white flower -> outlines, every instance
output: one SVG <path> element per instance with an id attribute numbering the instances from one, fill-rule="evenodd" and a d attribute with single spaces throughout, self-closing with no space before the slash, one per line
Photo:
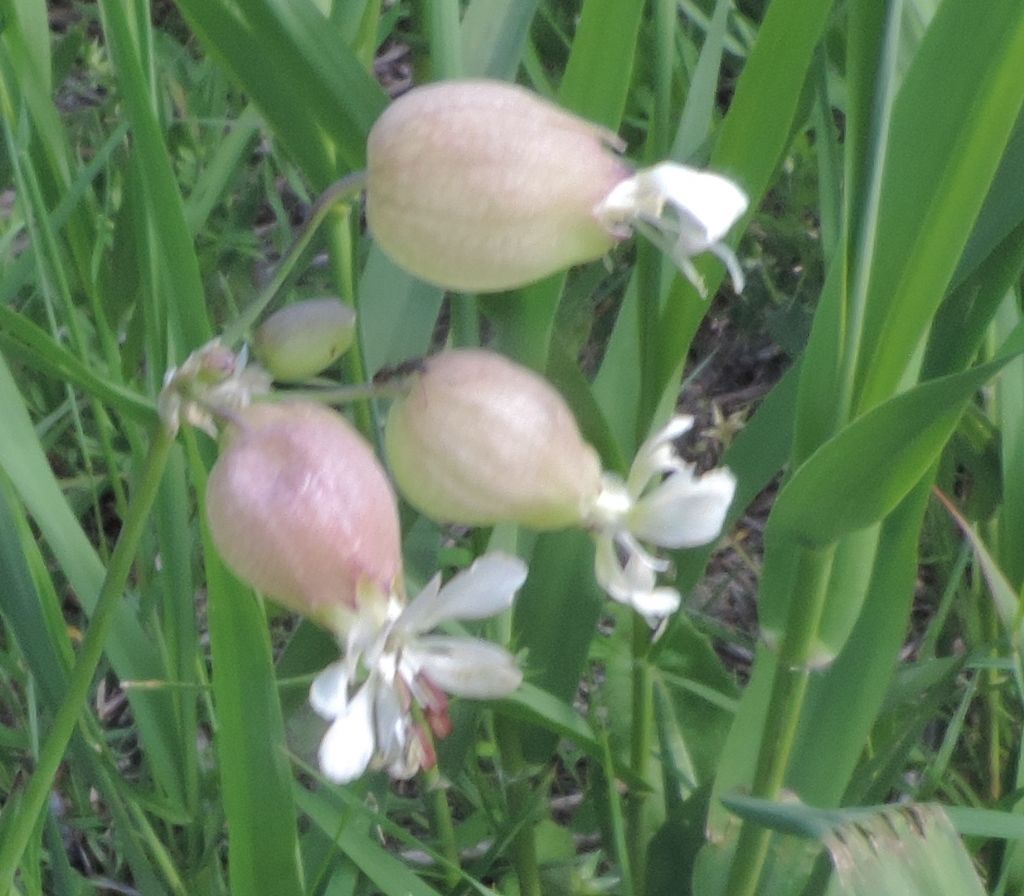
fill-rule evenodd
<path id="1" fill-rule="evenodd" d="M 636 229 L 668 255 L 703 296 L 707 293 L 703 279 L 691 261 L 692 256 L 709 251 L 721 259 L 729 272 L 736 292 L 741 292 L 744 285 L 743 271 L 734 253 L 722 240 L 732 226 L 747 211 L 748 197 L 734 182 L 722 176 L 669 162 L 664 162 L 651 168 L 645 169 L 622 181 L 595 208 L 595 215 L 610 231 L 624 237 L 630 229 Z"/>
<path id="2" fill-rule="evenodd" d="M 450 727 L 445 692 L 468 698 L 489 699 L 505 696 L 517 689 L 523 677 L 511 654 L 503 648 L 481 639 L 426 634 L 443 622 L 456 619 L 471 620 L 489 617 L 507 609 L 526 577 L 526 566 L 517 557 L 493 552 L 479 559 L 441 588 L 438 574 L 407 607 L 396 598 L 359 601 L 367 610 L 349 633 L 344 659 L 324 669 L 311 684 L 310 702 L 315 712 L 332 722 L 321 744 L 318 759 L 325 777 L 339 784 L 353 780 L 369 767 L 386 769 L 392 777 L 406 779 L 434 763 L 432 742 L 410 711 L 414 701 L 437 736 L 444 736 Z"/>
<path id="3" fill-rule="evenodd" d="M 217 434 L 215 415 L 246 407 L 255 395 L 263 395 L 269 393 L 271 382 L 269 375 L 260 366 L 248 364 L 248 349 L 246 345 L 236 354 L 221 343 L 219 339 L 213 339 L 190 354 L 182 364 L 167 370 L 158 399 L 158 409 L 161 421 L 169 432 L 176 434 L 182 422 L 200 429 L 215 438 Z"/>
<path id="4" fill-rule="evenodd" d="M 681 596 L 672 588 L 656 587 L 657 573 L 667 571 L 669 563 L 646 550 L 640 542 L 671 549 L 704 545 L 718 537 L 735 490 L 735 477 L 727 468 L 718 468 L 696 477 L 692 466 L 680 460 L 672 442 L 691 428 L 694 420 L 688 416 L 677 416 L 641 446 L 626 481 L 605 473 L 602 488 L 588 515 L 588 523 L 595 532 L 596 546 L 595 573 L 599 583 L 614 599 L 632 606 L 653 626 L 678 608 Z"/>

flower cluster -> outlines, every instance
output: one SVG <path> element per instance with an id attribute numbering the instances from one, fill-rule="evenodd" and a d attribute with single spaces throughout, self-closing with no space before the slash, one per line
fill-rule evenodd
<path id="1" fill-rule="evenodd" d="M 300 401 L 254 402 L 274 381 L 308 382 L 355 340 L 354 311 L 331 299 L 299 302 L 270 317 L 254 334 L 259 368 L 214 341 L 168 373 L 159 404 L 163 421 L 173 431 L 184 421 L 216 435 L 216 423 L 227 424 L 207 489 L 206 510 L 211 536 L 226 564 L 253 588 L 332 631 L 344 653 L 313 680 L 309 702 L 330 723 L 319 750 L 320 767 L 329 780 L 346 783 L 372 768 L 402 779 L 435 764 L 434 739 L 451 731 L 447 694 L 488 700 L 508 695 L 521 684 L 522 674 L 507 649 L 476 638 L 433 633 L 447 622 L 484 619 L 507 610 L 528 573 L 521 559 L 501 553 L 486 554 L 443 584 L 439 574 L 407 603 L 396 497 L 373 450 L 342 416 L 318 404 Z M 508 290 L 604 254 L 635 231 L 646 236 L 667 253 L 703 296 L 707 291 L 692 256 L 709 251 L 722 261 L 739 291 L 744 272 L 724 237 L 748 207 L 741 188 L 718 175 L 667 162 L 635 173 L 619 154 L 625 149 L 618 137 L 514 85 L 470 80 L 415 89 L 386 109 L 368 136 L 367 224 L 381 248 L 411 273 L 445 288 L 473 291 Z M 653 626 L 679 607 L 680 595 L 658 581 L 670 563 L 654 551 L 708 544 L 720 534 L 736 483 L 726 468 L 699 475 L 678 456 L 674 443 L 693 425 L 690 417 L 675 417 L 641 447 L 625 479 L 605 471 L 561 395 L 543 377 L 487 350 L 449 350 L 427 360 L 389 411 L 385 448 L 395 482 L 412 505 L 435 520 L 481 526 L 507 520 L 539 530 L 581 525 L 595 539 L 595 577 L 611 597 L 634 608 Z"/>

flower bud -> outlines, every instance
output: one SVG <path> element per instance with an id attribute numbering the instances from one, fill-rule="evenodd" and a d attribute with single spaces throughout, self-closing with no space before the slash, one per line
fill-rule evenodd
<path id="1" fill-rule="evenodd" d="M 400 490 L 413 506 L 433 519 L 475 525 L 511 521 L 538 529 L 553 529 L 581 523 L 602 488 L 600 460 L 593 448 L 583 440 L 573 415 L 561 395 L 540 376 L 490 351 L 473 349 L 448 350 L 425 361 L 423 371 L 414 378 L 409 394 L 393 403 L 386 426 L 386 448 L 390 467 Z"/>
<path id="2" fill-rule="evenodd" d="M 347 632 L 360 592 L 390 595 L 400 583 L 402 567 L 398 518 L 393 490 L 369 446 L 340 415 L 320 405 L 302 402 L 253 404 L 240 410 L 208 480 L 206 508 L 212 538 L 225 563 L 238 577 L 288 609 L 301 612 L 338 634 Z"/>
<path id="3" fill-rule="evenodd" d="M 487 292 L 511 289 L 606 253 L 621 237 L 598 221 L 593 210 L 631 171 L 609 148 L 624 148 L 615 134 L 573 115 L 521 87 L 498 81 L 448 81 L 417 88 L 400 97 L 382 114 L 370 132 L 367 150 L 367 222 L 376 242 L 396 262 L 420 278 L 450 289 Z"/>
<path id="4" fill-rule="evenodd" d="M 254 333 L 253 348 L 257 358 L 277 382 L 302 382 L 320 373 L 352 346 L 355 336 L 355 310 L 336 298 L 318 298 L 296 302 L 270 315 Z"/>

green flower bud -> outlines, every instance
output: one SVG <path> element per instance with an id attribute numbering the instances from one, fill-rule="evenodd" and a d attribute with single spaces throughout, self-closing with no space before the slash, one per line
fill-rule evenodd
<path id="1" fill-rule="evenodd" d="M 393 491 L 371 448 L 340 415 L 320 405 L 302 402 L 253 404 L 240 410 L 209 477 L 206 499 L 207 516 L 213 541 L 228 567 L 244 581 L 287 608 L 303 614 L 339 634 L 348 631 L 360 592 L 390 595 L 400 583 L 402 565 L 398 517 Z"/>
<path id="2" fill-rule="evenodd" d="M 616 135 L 567 112 L 523 88 L 498 81 L 450 81 L 417 88 L 397 99 L 380 117 L 370 132 L 367 149 L 367 220 L 377 244 L 399 264 L 422 279 L 450 289 L 486 292 L 515 288 L 571 266 L 603 256 L 623 234 L 599 221 L 594 210 L 631 171 L 609 148 L 624 148 Z"/>
<path id="3" fill-rule="evenodd" d="M 386 426 L 386 452 L 397 487 L 415 508 L 437 520 L 475 525 L 511 521 L 538 529 L 553 529 L 582 523 L 602 488 L 601 466 L 596 452 L 582 438 L 573 415 L 561 395 L 539 375 L 487 350 L 463 349 L 446 351 L 425 361 L 423 371 L 414 378 L 409 394 L 393 403 Z"/>
<path id="4" fill-rule="evenodd" d="M 256 330 L 253 340 L 254 355 L 277 382 L 300 382 L 311 378 L 326 368 L 352 346 L 355 336 L 355 310 L 336 298 L 318 298 L 296 302 L 270 315 Z"/>

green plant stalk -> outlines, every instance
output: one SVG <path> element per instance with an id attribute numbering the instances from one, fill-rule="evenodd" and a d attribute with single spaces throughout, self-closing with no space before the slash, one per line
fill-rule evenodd
<path id="1" fill-rule="evenodd" d="M 661 312 L 663 256 L 645 240 L 638 243 L 637 254 L 639 359 L 641 372 L 640 411 L 637 417 L 638 426 L 637 441 L 642 441 L 657 407 L 662 391 L 659 387 L 659 371 L 665 362 L 658 354 L 658 334 Z M 671 138 L 671 103 L 677 17 L 677 3 L 673 0 L 654 0 L 653 11 L 654 99 L 644 151 L 645 164 L 651 165 L 668 155 Z"/>
<path id="2" fill-rule="evenodd" d="M 820 549 L 801 548 L 795 585 L 784 636 L 780 646 L 765 724 L 761 737 L 751 795 L 767 799 L 775 799 L 782 789 L 806 694 L 810 675 L 809 661 L 829 592 L 828 588 L 835 545 Z M 746 822 L 741 829 L 725 892 L 732 896 L 755 896 L 772 835 L 770 829 Z"/>
<path id="3" fill-rule="evenodd" d="M 519 732 L 511 721 L 499 715 L 495 719 L 495 731 L 505 771 L 509 778 L 508 792 L 508 802 L 511 815 L 516 818 L 528 810 L 531 799 L 528 782 L 524 776 L 526 772 Z M 520 896 L 543 896 L 540 878 L 533 824 L 519 824 L 511 845 L 512 856 L 518 879 Z"/>
<path id="4" fill-rule="evenodd" d="M 1012 709 L 1002 706 L 1002 692 L 1001 681 L 1005 673 L 995 668 L 984 670 L 984 694 L 988 731 L 987 741 L 988 795 L 992 802 L 997 803 L 1003 798 L 1003 783 L 1001 719 L 1013 717 Z M 981 622 L 986 644 L 998 645 L 1002 634 L 999 618 L 979 584 L 978 606 L 981 613 Z M 995 525 L 987 525 L 987 544 L 994 544 Z M 999 657 L 999 647 L 993 647 L 989 650 L 993 657 Z"/>
<path id="5" fill-rule="evenodd" d="M 635 774 L 646 781 L 651 761 L 651 737 L 653 725 L 653 687 L 647 655 L 650 647 L 651 637 L 650 628 L 640 614 L 633 612 L 632 651 L 632 690 L 630 764 Z M 632 887 L 635 896 L 643 896 L 642 870 L 645 866 L 645 852 L 647 839 L 644 821 L 644 810 L 647 796 L 646 792 L 634 791 L 629 794 L 626 815 L 626 839 L 630 868 L 633 874 Z"/>
<path id="6" fill-rule="evenodd" d="M 423 14 L 430 44 L 430 63 L 432 80 L 447 80 L 461 77 L 463 73 L 461 36 L 459 16 L 460 12 L 460 0 L 423 0 L 424 6 Z"/>
<path id="7" fill-rule="evenodd" d="M 85 703 L 125 586 L 148 515 L 158 492 L 163 472 L 175 438 L 161 425 L 157 430 L 140 478 L 138 490 L 132 499 L 120 533 L 77 661 L 71 673 L 67 691 L 40 751 L 36 769 L 29 780 L 18 808 L 19 816 L 9 827 L 7 837 L 0 847 L 0 895 L 7 896 L 13 891 L 13 884 L 18 865 L 47 802 L 58 769 Z"/>
<path id="8" fill-rule="evenodd" d="M 354 266 L 355 250 L 350 205 L 338 199 L 331 204 L 332 211 L 326 218 L 328 249 L 336 284 L 343 299 L 357 309 L 358 323 L 358 298 Z M 353 402 L 353 411 L 357 428 L 380 451 L 381 447 L 378 430 L 368 395 Z M 346 355 L 346 365 L 349 382 L 354 383 L 353 389 L 364 388 L 369 381 L 362 352 L 361 340 L 356 338 Z"/>
<path id="9" fill-rule="evenodd" d="M 267 307 L 288 282 L 301 256 L 305 252 L 317 230 L 337 204 L 346 203 L 361 192 L 365 185 L 365 172 L 360 171 L 349 174 L 327 187 L 311 208 L 310 215 L 275 271 L 274 276 L 257 298 L 249 304 L 234 322 L 224 329 L 221 339 L 228 346 L 242 339 L 253 326 Z"/>
<path id="10" fill-rule="evenodd" d="M 422 772 L 421 778 L 426 798 L 431 827 L 442 854 L 449 861 L 444 870 L 444 881 L 449 890 L 453 890 L 460 880 L 460 863 L 451 811 L 439 771 L 436 766 Z"/>
<path id="11" fill-rule="evenodd" d="M 607 792 L 610 833 L 610 852 L 619 864 L 622 881 L 622 896 L 637 896 L 633 888 L 634 870 L 630 857 L 621 802 L 616 784 L 615 764 L 611 750 L 607 730 L 601 729 L 599 733 L 603 769 Z"/>
<path id="12" fill-rule="evenodd" d="M 430 75 L 432 80 L 448 80 L 462 77 L 464 73 L 460 23 L 460 0 L 423 0 L 424 9 L 422 15 L 426 26 L 430 47 Z M 475 295 L 451 294 L 449 298 L 452 334 L 456 346 L 479 346 L 479 316 Z"/>

